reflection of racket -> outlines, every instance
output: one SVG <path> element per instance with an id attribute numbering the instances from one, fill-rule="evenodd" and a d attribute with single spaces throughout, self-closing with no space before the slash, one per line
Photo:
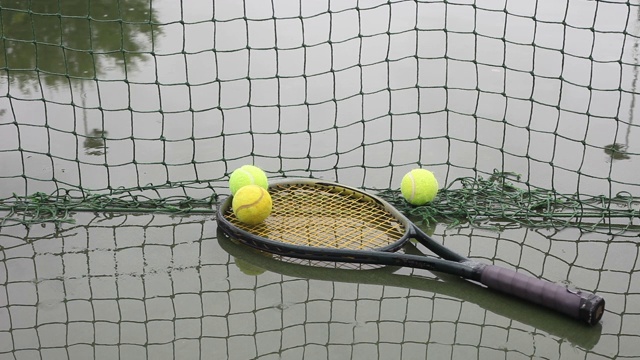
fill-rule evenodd
<path id="1" fill-rule="evenodd" d="M 231 196 L 218 209 L 217 219 L 220 229 L 232 237 L 247 245 L 268 252 L 291 257 L 327 261 L 376 264 L 419 268 L 457 275 L 467 279 L 479 282 L 491 288 L 555 310 L 592 325 L 597 323 L 603 315 L 605 302 L 601 297 L 590 293 L 570 290 L 564 286 L 524 275 L 498 266 L 479 263 L 464 257 L 436 242 L 384 200 L 356 189 L 333 183 L 303 179 L 272 184 L 269 189 L 273 203 L 273 212 L 263 223 L 253 226 L 246 225 L 238 221 L 231 208 Z M 395 253 L 409 238 L 415 238 L 441 258 Z"/>
<path id="2" fill-rule="evenodd" d="M 232 255 L 238 268 L 247 264 L 257 269 L 261 269 L 260 273 L 266 271 L 291 277 L 345 283 L 369 284 L 379 286 L 390 286 L 418 290 L 427 294 L 411 294 L 431 298 L 431 293 L 437 298 L 457 299 L 466 303 L 475 305 L 498 316 L 510 319 L 535 328 L 556 337 L 567 340 L 576 346 L 590 351 L 598 343 L 602 333 L 602 324 L 598 323 L 593 326 L 586 326 L 569 318 L 550 311 L 538 311 L 525 302 L 489 291 L 468 281 L 464 281 L 454 276 L 423 277 L 424 273 L 398 274 L 398 267 L 380 267 L 372 269 L 369 264 L 325 262 L 274 255 L 248 247 L 231 238 L 221 231 L 218 235 L 218 244 L 223 250 Z M 411 242 L 406 242 L 402 249 L 407 253 L 425 256 L 423 252 Z"/>

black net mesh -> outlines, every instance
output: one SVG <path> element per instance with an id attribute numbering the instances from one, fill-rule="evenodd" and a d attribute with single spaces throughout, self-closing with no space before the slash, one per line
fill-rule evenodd
<path id="1" fill-rule="evenodd" d="M 202 358 L 214 353 L 223 358 L 465 358 L 634 358 L 638 353 L 640 283 L 638 279 L 638 154 L 636 113 L 640 30 L 639 5 L 629 1 L 330 1 L 253 0 L 237 1 L 77 0 L 0 0 L 0 358 Z M 602 324 L 590 331 L 546 312 L 490 293 L 474 292 L 459 281 L 424 272 L 399 269 L 367 278 L 369 273 L 304 272 L 298 264 L 229 254 L 230 248 L 217 239 L 213 214 L 220 197 L 228 195 L 227 178 L 235 168 L 250 163 L 260 166 L 271 179 L 312 176 L 378 192 L 462 254 L 598 293 L 608 301 Z M 397 191 L 403 174 L 416 166 L 433 170 L 442 188 L 434 203 L 418 208 L 406 206 Z M 238 266 L 257 267 L 260 274 L 245 274 Z"/>

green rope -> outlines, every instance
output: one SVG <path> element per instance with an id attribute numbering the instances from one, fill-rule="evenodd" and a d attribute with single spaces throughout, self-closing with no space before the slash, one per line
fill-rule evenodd
<path id="1" fill-rule="evenodd" d="M 389 202 L 409 217 L 429 226 L 442 221 L 450 228 L 467 224 L 476 227 L 497 231 L 524 226 L 535 228 L 564 228 L 578 225 L 582 230 L 591 231 L 603 227 L 624 231 L 639 230 L 633 222 L 640 214 L 636 208 L 640 199 L 622 191 L 612 198 L 603 196 L 565 195 L 546 189 L 521 187 L 520 175 L 497 171 L 487 179 L 466 177 L 456 179 L 446 187 L 440 190 L 433 202 L 422 206 L 414 206 L 407 203 L 398 190 L 389 189 L 379 191 L 378 195 Z M 0 210 L 7 211 L 6 215 L 0 218 L 0 227 L 13 223 L 28 226 L 40 223 L 53 223 L 57 226 L 63 223 L 73 223 L 73 213 L 85 211 L 123 213 L 137 212 L 181 214 L 213 214 L 218 197 L 212 187 L 210 197 L 196 198 L 185 195 L 163 196 L 157 192 L 162 189 L 173 189 L 177 184 L 166 185 L 135 189 L 135 191 L 154 191 L 157 196 L 134 194 L 134 189 L 117 189 L 108 194 L 94 194 L 86 192 L 81 196 L 73 196 L 69 194 L 47 194 L 40 192 L 27 196 L 14 195 L 9 199 L 0 200 Z"/>
<path id="2" fill-rule="evenodd" d="M 53 223 L 58 226 L 64 223 L 76 223 L 72 217 L 74 212 L 102 212 L 125 213 L 136 212 L 182 214 L 212 214 L 218 197 L 214 191 L 211 196 L 204 198 L 194 198 L 186 195 L 164 196 L 157 194 L 157 198 L 139 194 L 134 194 L 134 189 L 117 189 L 108 194 L 93 194 L 86 191 L 83 196 L 73 196 L 68 193 L 62 194 L 48 194 L 37 192 L 28 196 L 20 196 L 14 193 L 12 197 L 5 199 L 0 199 L 0 210 L 9 212 L 0 219 L 0 227 L 7 226 L 11 223 L 29 226 L 41 223 Z M 158 187 L 150 186 L 146 188 L 135 189 L 136 191 L 149 190 L 161 190 L 163 186 Z"/>
<path id="3" fill-rule="evenodd" d="M 434 201 L 422 206 L 414 206 L 407 203 L 402 197 L 399 190 L 382 190 L 378 195 L 389 202 L 412 219 L 422 223 L 446 222 L 450 228 L 466 223 L 476 227 L 499 231 L 509 228 L 524 226 L 535 228 L 563 228 L 571 226 L 578 226 L 585 231 L 592 231 L 600 227 L 616 228 L 622 231 L 637 230 L 632 220 L 639 217 L 640 212 L 633 207 L 640 203 L 640 199 L 627 192 L 621 192 L 611 198 L 604 196 L 564 195 L 551 190 L 535 188 L 526 189 L 516 186 L 513 181 L 520 182 L 518 174 L 497 171 L 487 179 L 466 177 L 457 179 L 440 191 Z"/>

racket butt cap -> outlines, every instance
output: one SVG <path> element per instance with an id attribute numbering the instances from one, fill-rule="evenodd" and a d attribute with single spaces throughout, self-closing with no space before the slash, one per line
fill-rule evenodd
<path id="1" fill-rule="evenodd" d="M 581 293 L 581 299 L 579 311 L 579 316 L 580 320 L 584 321 L 590 325 L 594 325 L 598 323 L 602 317 L 604 313 L 605 307 L 605 300 L 601 297 L 597 295 L 589 293 Z"/>

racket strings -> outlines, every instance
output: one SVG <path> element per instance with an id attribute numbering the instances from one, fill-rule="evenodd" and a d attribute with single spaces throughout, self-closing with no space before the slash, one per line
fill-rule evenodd
<path id="1" fill-rule="evenodd" d="M 230 209 L 224 217 L 238 227 L 255 235 L 275 241 L 296 245 L 326 248 L 369 250 L 383 248 L 396 242 L 404 236 L 405 230 L 403 224 L 374 200 L 363 194 L 342 187 L 310 183 L 312 184 L 289 184 L 276 186 L 269 189 L 273 203 L 273 212 L 262 224 L 251 226 L 240 223 Z"/>

